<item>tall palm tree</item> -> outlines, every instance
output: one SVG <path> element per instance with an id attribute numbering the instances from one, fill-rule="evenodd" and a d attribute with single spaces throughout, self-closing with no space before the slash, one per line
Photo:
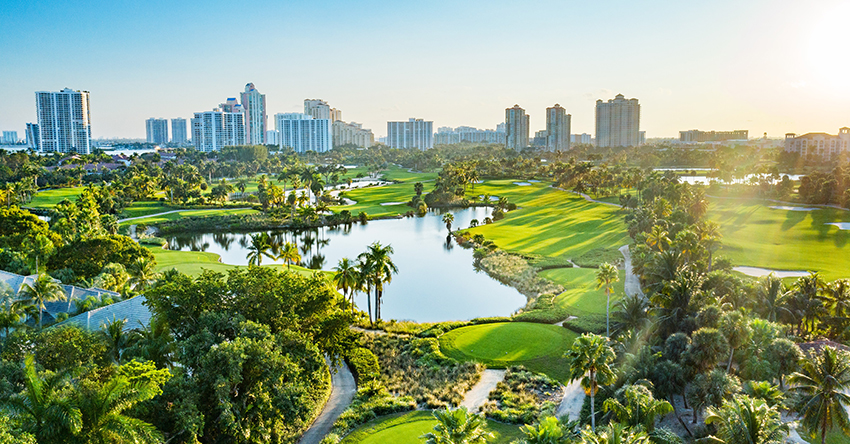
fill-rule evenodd
<path id="1" fill-rule="evenodd" d="M 366 252 L 362 253 L 359 257 L 365 260 L 371 279 L 371 285 L 375 292 L 375 316 L 376 320 L 381 320 L 381 307 L 384 285 L 391 283 L 393 274 L 398 273 L 398 269 L 390 257 L 394 252 L 391 245 L 382 246 L 379 242 L 374 242 Z"/>
<path id="2" fill-rule="evenodd" d="M 126 319 L 117 319 L 113 316 L 112 321 L 105 323 L 101 328 L 100 333 L 104 338 L 108 348 L 108 352 L 114 363 L 119 363 L 122 355 L 122 351 L 127 347 L 129 339 L 128 335 L 124 331 L 124 326 L 126 323 Z"/>
<path id="3" fill-rule="evenodd" d="M 614 382 L 615 376 L 611 364 L 616 356 L 609 343 L 609 338 L 590 333 L 586 333 L 575 339 L 571 349 L 564 355 L 570 360 L 570 382 L 580 379 L 582 385 L 591 397 L 591 420 L 592 428 L 595 432 L 595 398 L 599 385 L 606 385 Z"/>
<path id="4" fill-rule="evenodd" d="M 350 292 L 352 314 L 354 311 L 354 289 L 357 285 L 357 282 L 359 271 L 355 262 L 346 257 L 339 260 L 338 265 L 334 268 L 335 274 L 333 278 L 333 281 L 337 288 L 342 290 L 344 298 L 348 296 Z"/>
<path id="5" fill-rule="evenodd" d="M 301 260 L 301 256 L 298 251 L 298 247 L 294 243 L 290 242 L 286 242 L 281 250 L 281 252 L 276 259 L 280 259 L 284 260 L 287 266 L 287 269 L 290 269 L 292 263 L 299 263 Z"/>
<path id="6" fill-rule="evenodd" d="M 36 437 L 38 442 L 60 442 L 70 434 L 77 434 L 82 426 L 81 413 L 67 396 L 65 387 L 68 377 L 67 373 L 46 373 L 43 379 L 37 373 L 32 355 L 27 355 L 24 362 L 23 371 L 24 391 L 0 403 L 6 409 L 12 413 L 20 422 L 22 430 L 31 433 Z"/>
<path id="7" fill-rule="evenodd" d="M 761 280 L 758 287 L 759 305 L 759 312 L 763 314 L 770 321 L 775 322 L 780 313 L 789 311 L 784 306 L 788 292 L 781 278 L 776 277 L 774 273 L 771 273 Z"/>
<path id="8" fill-rule="evenodd" d="M 249 252 L 247 256 L 250 265 L 261 266 L 262 258 L 264 256 L 274 259 L 268 250 L 272 247 L 269 235 L 266 233 L 258 233 L 260 234 L 250 235 L 251 244 L 248 248 Z"/>
<path id="9" fill-rule="evenodd" d="M 432 413 L 438 424 L 434 426 L 433 431 L 419 437 L 425 439 L 425 444 L 483 444 L 495 436 L 486 430 L 486 420 L 482 415 L 474 414 L 470 414 L 464 406 L 454 410 L 437 410 Z"/>
<path id="10" fill-rule="evenodd" d="M 139 419 L 128 416 L 124 413 L 137 404 L 152 398 L 157 394 L 157 388 L 152 384 L 141 382 L 130 382 L 126 376 L 116 376 L 102 384 L 96 383 L 82 384 L 76 393 L 75 400 L 81 414 L 81 427 L 80 434 L 90 442 L 96 443 L 129 442 L 143 444 L 163 443 L 163 436 L 154 426 Z"/>
<path id="11" fill-rule="evenodd" d="M 150 320 L 150 325 L 145 325 L 140 322 L 140 328 L 132 330 L 129 334 L 129 346 L 125 351 L 124 355 L 131 358 L 138 357 L 155 363 L 158 368 L 172 367 L 173 355 L 175 346 L 171 332 L 166 321 L 154 315 Z"/>
<path id="12" fill-rule="evenodd" d="M 606 336 L 610 337 L 610 303 L 611 285 L 615 282 L 619 281 L 619 276 L 617 268 L 613 265 L 607 262 L 601 264 L 596 274 L 597 289 L 605 287 L 606 299 Z"/>
<path id="13" fill-rule="evenodd" d="M 451 233 L 451 228 L 454 221 L 454 217 L 452 213 L 447 213 L 443 215 L 442 220 L 445 224 L 448 231 Z"/>
<path id="14" fill-rule="evenodd" d="M 143 291 L 158 279 L 159 275 L 155 270 L 155 262 L 149 258 L 145 257 L 139 257 L 128 266 L 127 271 L 130 277 L 128 283 L 135 291 Z"/>
<path id="15" fill-rule="evenodd" d="M 717 436 L 711 436 L 707 441 L 720 444 L 783 444 L 789 432 L 789 426 L 782 422 L 778 408 L 768 406 L 765 401 L 747 396 L 738 396 L 729 401 L 725 401 L 720 408 L 709 407 L 705 421 L 706 424 L 714 424 L 717 430 Z"/>
<path id="16" fill-rule="evenodd" d="M 652 227 L 652 231 L 648 234 L 646 242 L 649 246 L 657 248 L 659 252 L 663 251 L 666 246 L 670 244 L 670 240 L 667 232 L 662 226 L 656 225 Z"/>
<path id="17" fill-rule="evenodd" d="M 17 302 L 23 306 L 30 306 L 38 310 L 38 328 L 42 329 L 42 323 L 43 311 L 46 310 L 45 302 L 62 301 L 67 300 L 67 296 L 62 287 L 58 284 L 48 274 L 40 274 L 32 284 L 23 284 L 19 294 L 20 298 Z"/>
<path id="18" fill-rule="evenodd" d="M 827 346 L 822 349 L 821 354 L 813 354 L 801 361 L 801 372 L 795 372 L 788 379 L 791 391 L 799 396 L 794 409 L 802 416 L 801 423 L 813 436 L 819 433 L 821 437 L 821 444 L 825 444 L 827 434 L 832 428 L 837 426 L 845 435 L 850 436 L 850 421 L 847 410 L 850 406 L 850 397 L 847 393 L 850 389 L 850 358 L 847 353 L 836 350 L 832 347 Z"/>

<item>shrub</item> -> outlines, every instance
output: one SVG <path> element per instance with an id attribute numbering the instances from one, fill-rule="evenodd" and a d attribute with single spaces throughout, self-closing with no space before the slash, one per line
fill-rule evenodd
<path id="1" fill-rule="evenodd" d="M 605 332 L 606 328 L 606 320 L 604 315 L 593 315 L 589 314 L 573 319 L 564 322 L 563 326 L 573 331 L 581 334 L 586 333 L 590 333 L 601 334 Z"/>
<path id="2" fill-rule="evenodd" d="M 361 211 L 358 215 L 358 218 L 361 224 L 366 224 L 368 220 L 368 214 L 365 212 Z"/>
<path id="3" fill-rule="evenodd" d="M 529 424 L 534 423 L 541 416 L 553 415 L 557 406 L 553 401 L 553 397 L 560 389 L 560 383 L 542 374 L 533 374 L 522 366 L 507 368 L 504 380 L 498 384 L 488 397 L 490 401 L 483 408 L 486 416 L 501 422 Z"/>
<path id="4" fill-rule="evenodd" d="M 160 237 L 149 237 L 138 240 L 141 245 L 147 245 L 160 247 L 167 248 L 168 244 L 166 240 Z"/>
<path id="5" fill-rule="evenodd" d="M 139 258 L 147 258 L 153 261 L 154 257 L 152 253 L 126 236 L 111 235 L 80 240 L 67 244 L 57 249 L 53 256 L 48 260 L 48 268 L 54 270 L 66 268 L 72 269 L 78 279 L 90 279 L 99 274 L 104 266 L 109 263 L 117 263 L 127 266 Z"/>
<path id="6" fill-rule="evenodd" d="M 345 356 L 345 360 L 349 367 L 358 385 L 361 385 L 378 377 L 380 372 L 380 369 L 377 357 L 369 349 L 358 347 L 349 351 Z"/>

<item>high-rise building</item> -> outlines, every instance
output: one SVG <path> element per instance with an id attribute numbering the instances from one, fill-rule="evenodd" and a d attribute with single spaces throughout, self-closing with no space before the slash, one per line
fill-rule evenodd
<path id="1" fill-rule="evenodd" d="M 171 144 L 178 146 L 186 146 L 188 142 L 187 133 L 187 123 L 186 119 L 180 118 L 172 118 L 171 121 Z"/>
<path id="2" fill-rule="evenodd" d="M 26 123 L 26 139 L 27 147 L 37 151 L 41 151 L 40 141 L 39 134 L 39 128 L 38 124 L 34 123 Z"/>
<path id="3" fill-rule="evenodd" d="M 255 87 L 253 83 L 248 83 L 245 88 L 245 92 L 241 94 L 241 104 L 245 114 L 246 138 L 248 144 L 259 145 L 266 143 L 267 120 L 266 99 L 265 94 L 261 94 Z"/>
<path id="4" fill-rule="evenodd" d="M 333 138 L 333 146 L 335 147 L 350 144 L 365 148 L 374 145 L 375 138 L 371 130 L 363 128 L 362 124 L 354 122 L 349 123 L 339 120 L 332 122 Z"/>
<path id="5" fill-rule="evenodd" d="M 219 105 L 219 109 L 223 112 L 232 113 L 240 113 L 244 111 L 243 105 L 239 104 L 236 98 L 227 98 L 227 100 Z"/>
<path id="6" fill-rule="evenodd" d="M 271 145 L 279 145 L 280 141 L 279 136 L 279 132 L 275 130 L 269 130 L 267 131 L 266 132 L 266 144 Z"/>
<path id="7" fill-rule="evenodd" d="M 218 109 L 210 111 L 195 113 L 192 122 L 192 140 L 196 149 L 207 152 L 214 151 L 220 151 L 222 147 L 229 146 L 245 145 L 245 135 L 244 116 L 242 112 L 224 112 Z"/>
<path id="8" fill-rule="evenodd" d="M 596 100 L 596 147 L 619 147 L 636 146 L 640 144 L 640 106 L 637 98 L 625 99 L 621 93 L 608 101 Z"/>
<path id="9" fill-rule="evenodd" d="M 529 146 L 529 128 L 530 118 L 518 104 L 513 107 L 506 109 L 506 147 L 517 151 L 521 151 Z"/>
<path id="10" fill-rule="evenodd" d="M 342 121 L 342 111 L 340 110 L 335 108 L 331 108 L 330 112 L 331 120 L 332 122 L 341 121 Z"/>
<path id="11" fill-rule="evenodd" d="M 332 147 L 332 136 L 330 119 L 317 119 L 310 115 L 299 113 L 284 113 L 275 115 L 276 123 L 276 129 L 280 135 L 279 145 L 280 149 L 290 148 L 299 153 L 313 151 L 321 153 L 329 151 Z"/>
<path id="12" fill-rule="evenodd" d="M 76 91 L 66 88 L 58 92 L 36 92 L 36 100 L 40 140 L 39 144 L 42 151 L 51 152 L 90 154 L 91 150 L 91 135 L 89 97 L 89 91 Z"/>
<path id="13" fill-rule="evenodd" d="M 17 143 L 19 139 L 18 138 L 17 131 L 3 131 L 2 134 L 2 142 L 5 144 L 15 144 Z"/>
<path id="14" fill-rule="evenodd" d="M 433 148 L 434 143 L 433 136 L 433 121 L 424 121 L 423 119 L 409 118 L 408 122 L 403 121 L 387 122 L 387 145 L 393 148 L 404 149 L 414 148 L 422 150 Z"/>
<path id="15" fill-rule="evenodd" d="M 565 109 L 558 104 L 554 106 L 546 109 L 546 125 L 547 137 L 546 148 L 550 151 L 556 151 L 561 150 L 565 151 L 570 149 L 571 115 L 566 113 Z"/>
<path id="16" fill-rule="evenodd" d="M 308 115 L 316 119 L 326 119 L 331 120 L 331 108 L 323 99 L 304 99 L 304 114 Z"/>
<path id="17" fill-rule="evenodd" d="M 146 139 L 147 143 L 164 146 L 169 142 L 168 134 L 168 122 L 166 119 L 158 118 L 150 118 L 146 120 Z"/>
<path id="18" fill-rule="evenodd" d="M 533 137 L 530 142 L 531 146 L 538 148 L 546 148 L 548 141 L 548 130 L 540 130 L 535 132 Z"/>

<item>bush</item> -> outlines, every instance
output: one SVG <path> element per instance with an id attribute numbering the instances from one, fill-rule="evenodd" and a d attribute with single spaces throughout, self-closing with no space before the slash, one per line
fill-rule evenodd
<path id="1" fill-rule="evenodd" d="M 118 263 L 127 266 L 139 258 L 145 258 L 155 261 L 152 253 L 126 236 L 111 235 L 80 240 L 70 243 L 58 248 L 47 264 L 49 269 L 54 270 L 66 268 L 72 269 L 77 278 L 89 280 L 100 273 L 104 266 L 110 263 Z"/>
<path id="2" fill-rule="evenodd" d="M 563 326 L 573 331 L 581 334 L 586 333 L 590 333 L 601 334 L 605 332 L 606 328 L 606 319 L 604 315 L 591 315 L 589 314 L 564 322 Z"/>
<path id="3" fill-rule="evenodd" d="M 368 214 L 365 212 L 361 211 L 358 215 L 358 218 L 361 224 L 366 224 L 368 220 Z"/>
<path id="4" fill-rule="evenodd" d="M 148 238 L 143 238 L 139 240 L 139 244 L 144 245 L 155 246 L 165 248 L 167 248 L 168 244 L 166 240 L 160 237 L 146 237 Z"/>
<path id="5" fill-rule="evenodd" d="M 577 265 L 584 268 L 596 268 L 603 263 L 609 263 L 617 265 L 623 262 L 623 257 L 619 250 L 615 248 L 599 248 L 588 251 L 572 261 Z"/>
<path id="6" fill-rule="evenodd" d="M 373 382 L 366 387 L 360 389 L 349 408 L 345 410 L 335 422 L 329 435 L 321 442 L 337 443 L 340 437 L 347 434 L 356 427 L 380 416 L 413 410 L 417 407 L 416 402 L 411 396 L 394 397 L 381 385 Z M 334 441 L 333 435 L 338 436 Z"/>
<path id="7" fill-rule="evenodd" d="M 447 321 L 449 322 L 436 323 L 431 326 L 418 334 L 419 337 L 426 338 L 435 338 L 440 336 L 445 333 L 454 329 L 470 325 L 470 322 L 466 321 Z"/>
<path id="8" fill-rule="evenodd" d="M 511 423 L 532 424 L 542 416 L 554 415 L 557 405 L 552 401 L 553 397 L 560 389 L 560 383 L 542 374 L 534 374 L 521 366 L 508 368 L 503 382 L 499 382 L 496 387 L 489 395 L 490 402 L 486 403 L 483 409 L 487 417 L 503 422 Z"/>
<path id="9" fill-rule="evenodd" d="M 377 357 L 369 349 L 358 347 L 348 352 L 344 357 L 358 385 L 359 386 L 378 377 L 380 373 L 380 369 Z"/>

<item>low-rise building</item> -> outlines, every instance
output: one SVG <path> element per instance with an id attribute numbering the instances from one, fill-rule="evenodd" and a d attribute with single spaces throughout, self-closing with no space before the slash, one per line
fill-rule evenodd
<path id="1" fill-rule="evenodd" d="M 362 124 L 354 122 L 345 122 L 341 120 L 337 120 L 332 123 L 333 139 L 333 146 L 354 145 L 366 148 L 374 145 L 375 140 L 373 132 L 369 129 L 362 128 Z"/>
<path id="2" fill-rule="evenodd" d="M 832 135 L 818 132 L 814 133 L 807 133 L 799 136 L 793 133 L 787 133 L 785 137 L 784 151 L 797 153 L 802 156 L 815 155 L 823 157 L 831 157 L 850 150 L 850 128 L 846 127 L 839 128 L 838 135 Z"/>
<path id="3" fill-rule="evenodd" d="M 695 130 L 680 131 L 679 141 L 685 143 L 693 143 L 712 142 L 732 140 L 748 140 L 748 130 L 716 131 L 704 131 L 693 129 Z"/>

